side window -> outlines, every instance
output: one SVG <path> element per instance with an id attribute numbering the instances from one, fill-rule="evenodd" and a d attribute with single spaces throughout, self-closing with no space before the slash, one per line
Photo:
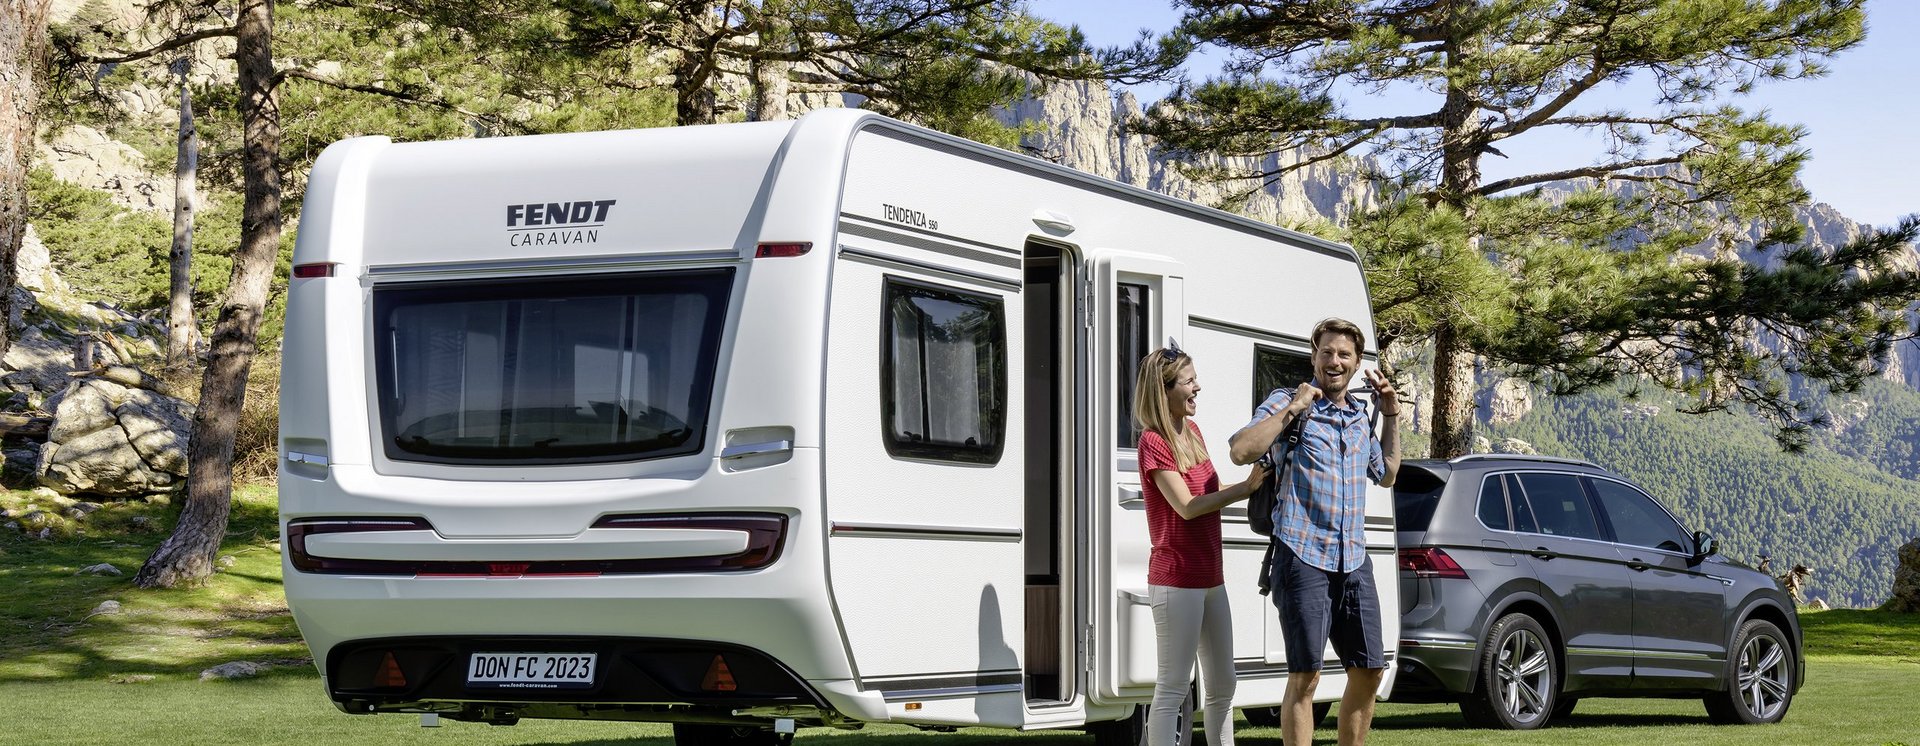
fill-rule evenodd
<path id="1" fill-rule="evenodd" d="M 882 366 L 884 440 L 890 455 L 986 464 L 998 462 L 1004 441 L 1007 381 L 1007 341 L 1004 302 L 997 297 L 918 284 L 889 277 L 886 284 Z"/>
<path id="2" fill-rule="evenodd" d="M 1246 414 L 1249 418 L 1254 408 L 1266 399 L 1274 390 L 1283 388 L 1291 390 L 1312 378 L 1312 366 L 1310 357 L 1301 353 L 1256 344 L 1254 357 L 1253 388 Z"/>
<path id="3" fill-rule="evenodd" d="M 1579 477 L 1570 474 L 1526 473 L 1517 476 L 1541 533 L 1559 536 L 1599 540 L 1603 538 Z"/>
<path id="4" fill-rule="evenodd" d="M 1519 486 L 1517 475 L 1507 474 L 1501 478 L 1505 485 L 1513 517 L 1514 530 L 1519 532 L 1534 533 L 1540 533 L 1538 522 L 1535 520 L 1532 508 Z"/>
<path id="5" fill-rule="evenodd" d="M 1632 545 L 1684 553 L 1690 543 L 1690 538 L 1671 516 L 1649 496 L 1625 484 L 1605 479 L 1587 479 L 1598 499 L 1599 505 L 1611 524 L 1618 542 Z"/>
<path id="6" fill-rule="evenodd" d="M 1137 444 L 1139 425 L 1133 419 L 1134 387 L 1139 371 L 1139 362 L 1152 348 L 1150 338 L 1150 288 L 1143 284 L 1119 283 L 1117 287 L 1116 329 L 1118 358 L 1116 362 L 1117 384 L 1118 422 L 1131 423 L 1126 427 L 1116 427 L 1119 448 L 1134 448 Z"/>
<path id="7" fill-rule="evenodd" d="M 1498 530 L 1511 530 L 1504 475 L 1490 475 L 1483 480 L 1478 507 L 1479 520 L 1488 528 Z"/>

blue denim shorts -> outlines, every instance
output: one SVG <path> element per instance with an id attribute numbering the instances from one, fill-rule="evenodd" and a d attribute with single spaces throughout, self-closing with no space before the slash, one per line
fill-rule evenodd
<path id="1" fill-rule="evenodd" d="M 1323 666 L 1323 652 L 1330 641 L 1339 663 L 1345 668 L 1385 669 L 1386 665 L 1383 649 L 1380 607 L 1370 559 L 1353 572 L 1344 573 L 1327 571 L 1302 561 L 1284 542 L 1276 542 L 1271 581 L 1273 602 L 1278 609 L 1289 671 L 1298 673 L 1320 671 Z"/>

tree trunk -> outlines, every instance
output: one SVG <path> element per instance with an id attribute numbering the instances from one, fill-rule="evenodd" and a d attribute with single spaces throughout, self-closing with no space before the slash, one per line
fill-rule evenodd
<path id="1" fill-rule="evenodd" d="M 187 62 L 183 60 L 179 63 L 181 79 L 180 100 L 180 121 L 177 146 L 173 242 L 170 251 L 170 302 L 168 318 L 168 341 L 167 362 L 171 367 L 191 359 L 197 336 L 192 304 L 191 251 L 194 226 L 193 198 L 196 190 L 197 140 L 192 104 L 187 84 Z"/>
<path id="2" fill-rule="evenodd" d="M 27 229 L 27 179 L 35 133 L 40 80 L 48 51 L 47 19 L 52 0 L 9 0 L 0 12 L 0 356 L 4 354 L 12 342 L 10 321 L 16 309 L 13 294 L 16 283 L 17 259 Z"/>
<path id="3" fill-rule="evenodd" d="M 189 471 L 185 504 L 173 534 L 150 557 L 134 579 L 139 587 L 168 587 L 202 581 L 214 571 L 216 554 L 226 531 L 230 509 L 234 440 L 244 401 L 246 385 L 281 236 L 281 180 L 277 167 L 280 133 L 277 104 L 273 96 L 273 68 L 271 42 L 272 0 L 241 0 L 236 23 L 239 106 L 243 127 L 243 215 L 240 244 L 234 256 L 230 285 L 215 327 L 189 447 Z"/>
<path id="4" fill-rule="evenodd" d="M 773 121 L 790 119 L 788 105 L 789 75 L 792 64 L 786 61 L 755 58 L 750 61 L 752 98 L 748 115 L 749 121 Z M 787 30 L 780 19 L 763 13 L 756 19 L 759 48 L 783 51 L 786 46 Z"/>
<path id="5" fill-rule="evenodd" d="M 672 70 L 676 95 L 676 124 L 684 126 L 716 123 L 717 105 L 715 94 L 707 85 L 711 76 L 711 68 L 706 60 L 696 55 L 683 52 Z"/>
<path id="6" fill-rule="evenodd" d="M 1466 345 L 1453 319 L 1440 318 L 1435 327 L 1433 408 L 1430 457 L 1450 458 L 1471 453 L 1475 420 L 1475 352 Z M 1439 199 L 1459 211 L 1469 228 L 1466 251 L 1478 254 L 1481 241 L 1474 223 L 1474 195 L 1481 183 L 1479 162 L 1485 136 L 1476 107 L 1462 87 L 1452 86 L 1442 107 L 1442 168 Z M 1470 38 L 1449 41 L 1449 63 L 1464 57 L 1474 43 Z"/>
<path id="7" fill-rule="evenodd" d="M 1430 457 L 1450 458 L 1471 453 L 1475 420 L 1474 367 L 1475 353 L 1463 345 L 1453 324 L 1442 322 L 1436 330 L 1434 357 L 1434 383 Z"/>

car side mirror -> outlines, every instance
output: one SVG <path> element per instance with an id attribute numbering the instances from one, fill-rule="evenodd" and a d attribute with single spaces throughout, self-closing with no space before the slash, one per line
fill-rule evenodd
<path id="1" fill-rule="evenodd" d="M 1717 542 L 1710 534 L 1704 531 L 1696 531 L 1693 536 L 1694 548 L 1693 561 L 1698 562 L 1718 552 Z"/>

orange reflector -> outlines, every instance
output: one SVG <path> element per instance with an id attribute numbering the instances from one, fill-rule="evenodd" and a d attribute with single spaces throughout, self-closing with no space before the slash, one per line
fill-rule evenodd
<path id="1" fill-rule="evenodd" d="M 922 709 L 922 703 L 918 702 L 909 702 L 904 704 L 904 709 L 908 711 L 914 711 Z"/>
<path id="2" fill-rule="evenodd" d="M 704 676 L 701 685 L 703 691 L 736 691 L 737 685 L 728 666 L 721 655 L 716 654 Z"/>
<path id="3" fill-rule="evenodd" d="M 391 652 L 386 652 L 374 679 L 375 687 L 402 688 L 407 687 L 407 681 L 394 656 Z"/>

